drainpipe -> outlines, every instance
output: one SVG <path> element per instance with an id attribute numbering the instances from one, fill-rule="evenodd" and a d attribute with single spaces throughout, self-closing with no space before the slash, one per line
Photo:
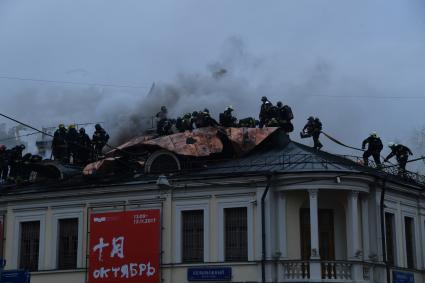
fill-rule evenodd
<path id="1" fill-rule="evenodd" d="M 265 272 L 266 251 L 266 237 L 265 216 L 265 199 L 268 193 L 270 187 L 271 179 L 271 175 L 267 175 L 267 181 L 266 188 L 262 195 L 261 200 L 261 211 L 262 235 L 261 240 L 262 238 L 262 256 L 261 265 L 262 279 L 262 283 L 266 283 Z"/>
<path id="2" fill-rule="evenodd" d="M 387 283 L 391 283 L 390 278 L 390 268 L 389 264 L 387 260 L 387 248 L 386 244 L 385 225 L 385 221 L 384 202 L 384 198 L 386 190 L 386 179 L 384 179 L 383 182 L 381 195 L 380 202 L 380 208 L 381 228 L 381 238 L 383 253 L 383 261 L 385 265 L 386 271 L 386 278 Z"/>

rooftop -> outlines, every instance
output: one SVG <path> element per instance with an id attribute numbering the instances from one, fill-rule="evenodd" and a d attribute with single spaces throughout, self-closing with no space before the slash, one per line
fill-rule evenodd
<path id="1" fill-rule="evenodd" d="M 270 173 L 284 174 L 289 173 L 328 172 L 348 174 L 353 174 L 361 173 L 387 179 L 396 182 L 400 182 L 413 185 L 425 189 L 425 176 L 410 172 L 398 176 L 396 167 L 390 166 L 381 170 L 361 165 L 361 159 L 357 157 L 336 155 L 323 151 L 319 151 L 291 140 L 287 134 L 282 131 L 273 131 L 270 135 L 259 143 L 250 151 L 238 157 L 231 157 L 223 158 L 222 154 L 219 158 L 205 159 L 205 157 L 195 157 L 189 158 L 182 156 L 176 155 L 182 165 L 178 172 L 168 173 L 174 179 L 185 178 L 218 177 L 250 175 L 256 175 Z M 124 159 L 114 165 L 122 167 L 116 171 L 121 173 L 107 176 L 101 175 L 83 176 L 81 171 L 65 166 L 58 166 L 62 173 L 71 177 L 60 180 L 48 180 L 17 186 L 3 186 L 1 190 L 2 194 L 32 193 L 49 190 L 57 190 L 60 186 L 60 190 L 79 188 L 88 186 L 92 187 L 134 183 L 154 183 L 159 174 L 148 174 L 144 171 L 135 173 L 130 170 Z M 128 174 L 120 174 L 126 170 Z"/>

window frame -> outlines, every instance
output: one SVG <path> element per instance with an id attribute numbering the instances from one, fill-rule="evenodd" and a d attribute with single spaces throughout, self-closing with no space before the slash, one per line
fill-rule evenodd
<path id="1" fill-rule="evenodd" d="M 182 223 L 182 211 L 199 210 L 203 210 L 204 226 L 204 248 L 203 252 L 204 258 L 202 263 L 209 262 L 210 258 L 210 219 L 209 202 L 200 200 L 196 201 L 190 200 L 192 201 L 184 201 L 175 203 L 174 236 L 174 244 L 175 248 L 174 261 L 177 263 L 183 263 L 182 244 L 183 246 L 182 239 L 183 230 Z"/>
<path id="2" fill-rule="evenodd" d="M 248 261 L 248 208 L 244 206 L 238 207 L 228 207 L 224 208 L 224 214 L 223 212 L 224 220 L 224 260 L 227 262 L 241 262 Z M 227 241 L 232 242 L 227 236 L 236 236 L 231 232 L 233 230 L 227 231 L 228 226 L 232 229 L 237 230 L 233 233 L 236 233 L 237 238 L 242 235 L 244 239 L 241 244 L 239 241 L 235 241 L 232 243 L 236 243 L 236 246 L 242 249 L 246 249 L 244 253 L 240 253 L 236 252 L 236 256 L 234 255 L 230 255 L 229 250 L 234 248 L 231 244 L 229 245 Z M 228 225 L 229 219 L 227 213 L 232 210 L 235 211 L 239 211 L 236 213 L 237 217 L 230 220 L 230 222 L 236 222 L 237 225 L 234 226 Z M 239 231 L 241 226 L 237 226 L 240 222 L 244 228 L 246 235 L 243 235 L 242 231 Z M 246 221 L 239 221 L 239 216 L 241 216 Z M 235 216 L 234 211 L 229 215 Z M 243 241 L 246 241 L 245 245 L 243 245 Z M 239 212 L 243 212 L 240 215 Z"/>
<path id="3" fill-rule="evenodd" d="M 21 223 L 26 222 L 39 221 L 40 225 L 39 230 L 39 241 L 38 268 L 35 272 L 45 270 L 46 267 L 45 262 L 45 253 L 46 227 L 46 213 L 38 211 L 29 211 L 25 212 L 15 213 L 14 230 L 14 245 L 13 243 L 14 251 L 12 257 L 12 266 L 9 267 L 13 269 L 15 268 L 18 269 L 19 265 L 21 250 L 20 252 L 21 234 Z"/>
<path id="4" fill-rule="evenodd" d="M 398 266 L 398 260 L 399 254 L 398 256 L 397 241 L 397 224 L 396 213 L 393 211 L 389 211 L 385 210 L 384 215 L 385 242 L 386 254 L 388 258 L 388 251 L 387 232 L 387 226 L 386 215 L 391 213 L 392 217 L 392 234 L 393 240 L 392 238 L 393 256 L 393 261 L 392 266 Z"/>
<path id="5" fill-rule="evenodd" d="M 406 229 L 405 231 L 406 225 L 406 217 L 408 217 L 412 219 L 413 231 L 412 233 L 413 237 L 413 268 L 408 268 L 411 269 L 417 269 L 418 267 L 419 260 L 418 249 L 417 249 L 419 241 L 418 240 L 418 233 L 417 235 L 418 229 L 417 218 L 415 214 L 403 212 L 401 215 L 402 221 L 402 236 L 403 258 L 403 266 L 408 269 L 407 256 L 407 250 L 406 233 Z"/>
<path id="6" fill-rule="evenodd" d="M 83 268 L 84 257 L 83 250 L 83 210 L 62 210 L 60 211 L 54 211 L 52 217 L 52 221 L 51 238 L 52 242 L 51 257 L 52 268 L 56 270 L 74 270 L 72 269 L 59 269 L 58 264 L 59 256 L 58 258 L 59 248 L 59 220 L 66 219 L 73 219 L 78 218 L 78 229 L 77 260 L 76 269 Z"/>
<path id="7" fill-rule="evenodd" d="M 254 237 L 254 229 L 253 225 L 254 221 L 254 216 L 253 207 L 255 200 L 249 197 L 244 198 L 238 197 L 240 198 L 231 198 L 219 201 L 218 201 L 217 205 L 218 211 L 217 223 L 218 255 L 218 262 L 228 262 L 225 259 L 225 217 L 224 208 L 235 208 L 246 207 L 247 211 L 247 258 L 248 262 L 254 260 L 254 245 L 253 241 Z"/>
<path id="8" fill-rule="evenodd" d="M 182 246 L 182 263 L 188 264 L 197 263 L 202 263 L 204 260 L 203 256 L 204 252 L 204 241 L 203 243 L 204 237 L 204 231 L 205 227 L 204 218 L 204 210 L 200 209 L 201 210 L 185 210 L 181 211 L 182 215 L 182 223 L 181 227 L 182 231 L 181 230 L 182 240 L 181 244 Z M 185 244 L 185 236 L 184 238 L 185 226 L 184 220 L 185 218 L 185 214 L 189 214 L 195 212 L 197 212 L 198 216 L 200 216 L 200 220 L 202 227 L 202 236 L 200 233 L 199 236 L 202 240 L 202 256 L 198 259 L 194 259 L 193 257 L 189 259 L 185 259 L 184 257 L 185 253 L 184 249 L 188 249 L 188 248 Z M 194 232 L 192 228 L 192 232 Z"/>

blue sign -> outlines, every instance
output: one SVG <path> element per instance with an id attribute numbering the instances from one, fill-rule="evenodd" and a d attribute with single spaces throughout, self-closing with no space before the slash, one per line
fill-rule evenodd
<path id="1" fill-rule="evenodd" d="M 231 267 L 201 267 L 199 268 L 188 268 L 187 273 L 187 277 L 188 281 L 231 281 L 232 277 L 232 271 Z"/>
<path id="2" fill-rule="evenodd" d="M 393 283 L 414 283 L 414 274 L 412 273 L 403 272 L 397 271 L 393 271 Z"/>
<path id="3" fill-rule="evenodd" d="M 30 283 L 30 273 L 26 271 L 22 270 L 7 270 L 2 272 L 1 281 L 1 283 Z"/>

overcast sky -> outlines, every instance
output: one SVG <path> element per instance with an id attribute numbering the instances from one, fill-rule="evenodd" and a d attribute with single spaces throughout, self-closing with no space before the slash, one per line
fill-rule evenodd
<path id="1" fill-rule="evenodd" d="M 1 111 L 38 126 L 64 123 L 106 120 L 113 132 L 118 123 L 126 124 L 126 114 L 150 115 L 158 109 L 145 109 L 143 105 L 156 105 L 143 99 L 154 81 L 158 89 L 149 98 L 165 103 L 168 96 L 172 114 L 209 107 L 216 116 L 226 105 L 231 104 L 240 118 L 258 114 L 260 96 L 267 95 L 274 102 L 281 100 L 291 106 L 295 114 L 296 131 L 291 135 L 298 141 L 297 133 L 309 115 L 319 116 L 324 124 L 324 131 L 350 144 L 358 146 L 371 130 L 377 130 L 385 142 L 395 140 L 409 144 L 411 133 L 425 125 L 424 112 L 425 99 L 414 99 L 425 95 L 425 0 L 348 1 L 334 0 L 310 1 L 233 1 L 185 0 L 173 1 L 39 0 L 35 1 L 0 0 L 0 76 L 91 83 L 139 86 L 135 88 L 72 85 L 0 79 Z M 210 73 L 218 68 L 224 68 L 229 71 L 222 79 L 214 80 Z M 329 151 L 351 153 L 337 147 L 326 141 Z M 170 87 L 177 95 L 169 94 Z M 385 96 L 398 98 L 378 99 Z"/>

